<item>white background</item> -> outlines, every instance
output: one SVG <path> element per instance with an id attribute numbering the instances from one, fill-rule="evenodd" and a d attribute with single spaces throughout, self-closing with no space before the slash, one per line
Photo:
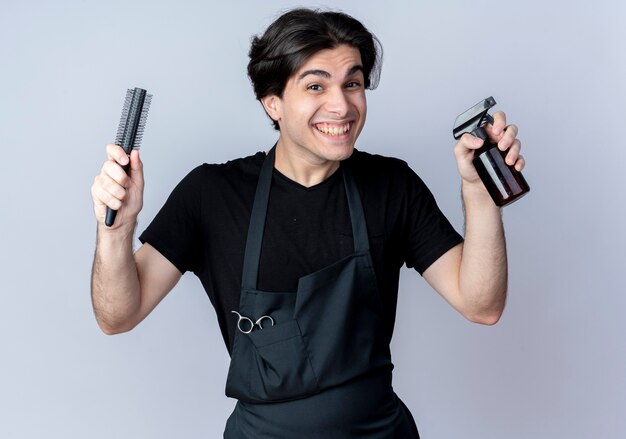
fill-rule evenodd
<path id="1" fill-rule="evenodd" d="M 510 261 L 509 301 L 499 325 L 486 328 L 463 321 L 414 271 L 403 270 L 396 332 L 392 346 L 396 366 L 394 387 L 413 413 L 423 438 L 626 438 L 626 305 L 624 216 L 626 21 L 624 1 L 477 1 L 429 2 L 338 1 L 329 6 L 354 15 L 379 37 L 384 47 L 384 65 L 379 89 L 369 93 L 368 123 L 357 145 L 362 150 L 403 158 L 422 176 L 457 229 L 462 230 L 462 216 L 451 132 L 454 117 L 481 99 L 493 95 L 512 123 L 519 124 L 531 194 L 504 210 Z M 143 231 L 176 183 L 199 162 L 221 162 L 269 148 L 277 137 L 254 97 L 245 72 L 250 37 L 261 32 L 283 10 L 300 4 L 282 1 L 134 1 L 2 1 L 0 16 L 0 292 L 0 438 L 218 438 L 235 402 L 223 396 L 228 359 L 210 304 L 197 279 L 189 273 L 142 325 L 129 333 L 108 338 L 99 331 L 91 312 L 89 281 L 96 229 L 88 190 L 105 157 L 104 144 L 113 141 L 126 88 L 140 86 L 154 94 L 142 148 L 147 184 L 139 229 Z"/>

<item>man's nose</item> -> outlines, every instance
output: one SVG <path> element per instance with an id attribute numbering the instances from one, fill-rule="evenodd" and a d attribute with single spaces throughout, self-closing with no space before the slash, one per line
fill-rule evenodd
<path id="1" fill-rule="evenodd" d="M 349 106 L 348 98 L 343 88 L 338 87 L 332 89 L 328 95 L 328 99 L 326 103 L 326 110 L 341 117 L 345 116 L 348 112 Z"/>

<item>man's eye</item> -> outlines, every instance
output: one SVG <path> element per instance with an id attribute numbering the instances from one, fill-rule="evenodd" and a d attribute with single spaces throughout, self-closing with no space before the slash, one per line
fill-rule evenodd
<path id="1" fill-rule="evenodd" d="M 321 86 L 318 84 L 312 84 L 308 86 L 307 89 L 313 91 L 317 91 L 321 90 Z"/>
<path id="2" fill-rule="evenodd" d="M 356 88 L 360 87 L 360 83 L 356 81 L 351 81 L 346 84 L 346 88 Z"/>

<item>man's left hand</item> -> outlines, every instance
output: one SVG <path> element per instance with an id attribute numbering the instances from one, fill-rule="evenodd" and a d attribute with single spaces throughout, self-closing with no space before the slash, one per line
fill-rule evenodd
<path id="1" fill-rule="evenodd" d="M 508 165 L 513 166 L 516 170 L 521 171 L 525 165 L 525 159 L 520 155 L 521 143 L 517 136 L 518 132 L 518 128 L 515 124 L 506 125 L 506 116 L 504 112 L 499 111 L 493 114 L 493 125 L 488 124 L 484 127 L 489 139 L 492 143 L 496 143 L 498 148 L 502 151 L 508 151 L 505 160 Z M 458 169 L 464 183 L 475 184 L 482 184 L 478 175 L 472 163 L 474 156 L 474 151 L 483 146 L 485 141 L 466 132 L 459 140 L 455 146 L 454 151 Z"/>

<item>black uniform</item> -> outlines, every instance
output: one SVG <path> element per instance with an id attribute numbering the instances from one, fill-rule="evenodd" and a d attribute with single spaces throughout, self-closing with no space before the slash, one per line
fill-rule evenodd
<path id="1" fill-rule="evenodd" d="M 403 161 L 355 152 L 333 176 L 317 186 L 306 189 L 273 170 L 273 155 L 260 154 L 221 165 L 204 165 L 191 172 L 179 185 L 155 220 L 140 239 L 151 244 L 182 271 L 193 270 L 200 278 L 216 309 L 223 334 L 232 357 L 226 393 L 240 400 L 224 431 L 227 438 L 298 437 L 351 438 L 418 437 L 413 418 L 391 388 L 391 363 L 389 348 L 395 316 L 399 270 L 403 262 L 421 272 L 461 239 L 438 209 L 429 191 Z M 237 327 L 242 315 L 252 322 L 269 315 L 274 326 L 268 324 Z M 259 179 L 260 165 L 265 161 L 265 170 Z"/>

